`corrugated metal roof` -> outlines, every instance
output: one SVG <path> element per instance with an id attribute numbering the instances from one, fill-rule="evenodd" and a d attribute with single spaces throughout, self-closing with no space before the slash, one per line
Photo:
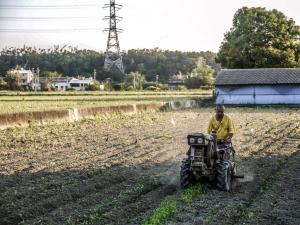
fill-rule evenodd
<path id="1" fill-rule="evenodd" d="M 246 85 L 255 84 L 259 85 L 270 84 L 300 84 L 300 68 L 266 68 L 262 69 L 223 69 L 219 72 L 214 85 Z"/>

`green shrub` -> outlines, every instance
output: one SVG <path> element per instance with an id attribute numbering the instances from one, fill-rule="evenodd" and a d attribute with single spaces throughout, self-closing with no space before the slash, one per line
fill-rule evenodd
<path id="1" fill-rule="evenodd" d="M 121 90 L 124 91 L 131 91 L 135 90 L 132 84 L 127 82 L 120 83 L 121 85 Z"/>
<path id="2" fill-rule="evenodd" d="M 155 91 L 159 91 L 161 89 L 159 87 L 151 86 L 147 87 L 145 90 Z"/>
<path id="3" fill-rule="evenodd" d="M 156 84 L 155 82 L 144 82 L 142 85 L 143 89 L 146 90 L 147 90 L 148 87 L 153 86 L 154 86 L 155 88 Z"/>
<path id="4" fill-rule="evenodd" d="M 0 90 L 4 90 L 7 89 L 7 83 L 3 80 L 5 79 L 0 78 Z"/>
<path id="5" fill-rule="evenodd" d="M 186 90 L 188 89 L 183 85 L 179 85 L 177 88 L 177 90 L 181 91 Z"/>
<path id="6" fill-rule="evenodd" d="M 116 91 L 121 91 L 122 87 L 120 83 L 115 83 L 113 84 L 112 85 L 112 89 Z"/>
<path id="7" fill-rule="evenodd" d="M 160 90 L 168 90 L 169 88 L 167 84 L 158 84 L 159 91 Z"/>
<path id="8" fill-rule="evenodd" d="M 128 85 L 130 86 L 126 87 L 126 91 L 134 91 L 135 90 L 133 86 L 132 85 Z"/>
<path id="9" fill-rule="evenodd" d="M 96 82 L 93 83 L 88 85 L 86 89 L 86 90 L 91 91 L 99 91 L 100 89 L 100 83 L 96 81 Z"/>

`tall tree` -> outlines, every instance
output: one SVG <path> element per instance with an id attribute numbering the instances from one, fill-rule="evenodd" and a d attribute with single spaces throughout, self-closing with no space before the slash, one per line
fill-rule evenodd
<path id="1" fill-rule="evenodd" d="M 138 72 L 131 72 L 128 77 L 129 77 L 129 79 L 132 83 L 134 89 L 137 90 L 142 90 L 142 85 L 145 80 L 145 76 Z"/>
<path id="2" fill-rule="evenodd" d="M 8 73 L 5 79 L 5 80 L 7 84 L 8 89 L 13 90 L 19 90 L 21 87 L 20 88 L 21 80 L 20 74 L 14 73 Z"/>
<path id="3" fill-rule="evenodd" d="M 300 67 L 300 27 L 296 25 L 294 19 L 289 19 L 281 12 L 274 9 L 269 11 L 264 8 L 251 8 L 243 7 L 236 12 L 233 19 L 233 27 L 226 33 L 217 55 L 216 61 L 221 63 L 222 67 L 229 68 L 253 68 Z"/>
<path id="4" fill-rule="evenodd" d="M 43 77 L 60 77 L 63 75 L 58 73 L 59 72 L 53 71 L 43 71 L 40 76 Z"/>
<path id="5" fill-rule="evenodd" d="M 187 79 L 185 80 L 185 84 L 187 88 L 192 89 L 200 88 L 202 86 L 208 86 L 212 85 L 213 81 L 213 77 L 214 71 L 211 67 L 207 65 L 205 60 L 203 57 L 199 57 L 196 64 L 198 66 L 191 72 L 191 76 Z"/>

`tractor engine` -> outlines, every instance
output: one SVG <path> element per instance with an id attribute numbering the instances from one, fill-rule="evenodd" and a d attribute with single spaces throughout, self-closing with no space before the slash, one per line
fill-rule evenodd
<path id="1" fill-rule="evenodd" d="M 185 188 L 197 181 L 203 181 L 205 180 L 214 181 L 219 189 L 229 191 L 232 179 L 236 178 L 236 166 L 234 160 L 234 150 L 231 143 L 225 141 L 221 142 L 217 142 L 216 137 L 216 133 L 214 132 L 210 135 L 208 135 L 201 133 L 188 134 L 187 138 L 189 149 L 187 153 L 187 157 L 182 162 L 180 176 L 181 187 Z"/>
<path id="2" fill-rule="evenodd" d="M 197 180 L 202 178 L 205 177 L 212 179 L 212 169 L 214 165 L 215 157 L 216 155 L 214 151 L 214 141 L 212 136 L 210 135 L 205 135 L 201 133 L 194 133 L 196 134 L 191 134 L 187 136 L 189 146 L 190 146 L 188 153 L 187 152 L 190 162 L 190 169 L 193 174 Z"/>

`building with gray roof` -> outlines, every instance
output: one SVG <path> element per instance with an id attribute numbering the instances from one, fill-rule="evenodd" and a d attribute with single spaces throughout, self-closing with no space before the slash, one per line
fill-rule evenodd
<path id="1" fill-rule="evenodd" d="M 300 68 L 264 68 L 262 69 L 223 69 L 218 74 L 215 83 L 215 87 L 216 103 L 219 104 L 300 104 Z"/>

